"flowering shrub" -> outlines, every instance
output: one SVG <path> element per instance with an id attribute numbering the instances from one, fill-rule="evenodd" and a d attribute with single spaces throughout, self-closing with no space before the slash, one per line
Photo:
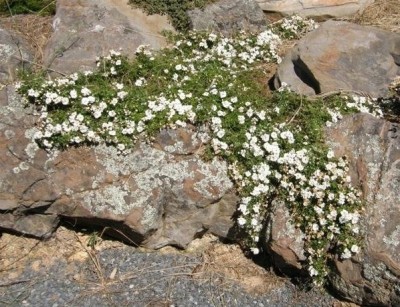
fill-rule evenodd
<path id="1" fill-rule="evenodd" d="M 302 17 L 297 15 L 293 15 L 293 16 L 283 19 L 275 23 L 273 28 L 275 33 L 279 34 L 282 38 L 289 39 L 295 39 L 300 37 L 300 36 L 317 28 L 318 24 L 314 20 L 302 18 Z"/>
<path id="2" fill-rule="evenodd" d="M 277 53 L 281 38 L 269 29 L 257 35 L 247 35 L 243 33 L 233 39 L 210 33 L 190 33 L 186 36 L 178 35 L 173 37 L 173 47 L 153 54 L 145 45 L 138 48 L 135 60 L 130 61 L 118 52 L 112 51 L 108 56 L 97 59 L 98 72 L 89 71 L 46 82 L 42 76 L 30 76 L 18 86 L 20 93 L 36 106 L 41 118 L 38 123 L 39 131 L 34 137 L 41 146 L 49 150 L 82 144 L 95 144 L 103 142 L 117 147 L 122 154 L 129 151 L 137 137 L 151 139 L 152 135 L 164 127 L 183 127 L 189 124 L 205 127 L 205 139 L 210 139 L 207 154 L 219 156 L 229 162 L 231 177 L 236 183 L 240 197 L 238 225 L 246 231 L 248 247 L 256 254 L 262 246 L 259 238 L 272 200 L 281 200 L 287 205 L 293 217 L 293 222 L 305 233 L 305 247 L 307 254 L 306 268 L 317 283 L 322 282 L 327 273 L 328 252 L 338 253 L 343 260 L 360 251 L 359 232 L 359 223 L 362 206 L 358 194 L 349 184 L 348 169 L 345 158 L 337 158 L 324 144 L 322 131 L 325 124 L 337 120 L 342 114 L 357 111 L 361 102 L 343 104 L 343 98 L 309 101 L 283 89 L 272 95 L 267 95 L 263 84 L 258 81 L 264 77 L 260 63 L 281 61 Z"/>

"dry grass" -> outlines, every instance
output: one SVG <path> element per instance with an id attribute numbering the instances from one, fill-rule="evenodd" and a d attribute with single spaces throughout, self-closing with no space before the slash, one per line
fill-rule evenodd
<path id="1" fill-rule="evenodd" d="M 0 239 L 0 280 L 11 279 L 17 278 L 23 271 L 25 267 L 30 266 L 34 271 L 38 271 L 52 265 L 61 259 L 65 259 L 68 263 L 76 261 L 85 261 L 89 256 L 87 251 L 81 247 L 86 245 L 90 237 L 88 234 L 76 233 L 63 227 L 59 227 L 53 236 L 49 240 L 41 241 L 35 239 L 3 233 Z M 100 250 L 104 249 L 120 247 L 124 246 L 121 242 L 103 240 L 95 248 Z"/>
<path id="2" fill-rule="evenodd" d="M 41 16 L 33 14 L 27 15 L 17 15 L 10 17 L 0 17 L 0 26 L 4 28 L 13 32 L 22 37 L 27 41 L 31 48 L 34 53 L 34 62 L 38 64 L 42 64 L 44 49 L 53 31 L 51 25 L 53 16 Z"/>
<path id="3" fill-rule="evenodd" d="M 208 282 L 212 280 L 214 284 L 220 282 L 222 288 L 226 289 L 235 284 L 239 284 L 245 291 L 254 295 L 262 295 L 281 287 L 287 280 L 281 278 L 259 266 L 250 259 L 245 257 L 242 251 L 238 245 L 229 245 L 218 243 L 211 243 L 203 253 L 203 262 L 194 269 L 193 274 L 194 278 L 204 282 Z"/>
<path id="4" fill-rule="evenodd" d="M 369 25 L 378 27 L 387 30 L 394 32 L 400 33 L 400 0 L 376 0 L 373 4 L 368 7 L 362 12 L 355 15 L 351 21 L 364 25 Z"/>

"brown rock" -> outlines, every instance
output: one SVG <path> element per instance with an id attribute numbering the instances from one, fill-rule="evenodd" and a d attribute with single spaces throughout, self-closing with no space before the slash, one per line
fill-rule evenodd
<path id="1" fill-rule="evenodd" d="M 257 0 L 258 3 L 263 10 L 270 13 L 272 12 L 284 15 L 290 15 L 295 14 L 308 17 L 341 17 L 351 15 L 357 12 L 364 10 L 368 5 L 372 4 L 375 0 Z"/>
<path id="2" fill-rule="evenodd" d="M 107 55 L 110 50 L 117 50 L 121 48 L 123 53 L 133 56 L 138 45 L 149 45 L 153 48 L 158 49 L 166 44 L 164 37 L 159 33 L 163 30 L 174 30 L 167 22 L 167 17 L 156 15 L 148 16 L 139 9 L 133 9 L 126 1 L 110 0 L 59 0 L 57 4 L 57 8 L 53 23 L 54 32 L 45 49 L 44 58 L 44 63 L 51 68 L 59 72 L 69 74 L 77 71 L 90 70 L 95 66 L 95 57 Z"/>
<path id="3" fill-rule="evenodd" d="M 39 238 L 46 238 L 50 237 L 52 233 L 56 230 L 59 222 L 59 218 L 54 215 L 46 215 L 38 214 L 26 216 L 19 216 L 9 213 L 4 214 L 0 214 L 0 229 L 10 229 L 14 232 L 19 233 L 24 235 L 33 236 Z"/>
<path id="4" fill-rule="evenodd" d="M 139 142 L 131 152 L 123 156 L 119 154 L 115 148 L 106 146 L 71 148 L 65 151 L 49 154 L 37 147 L 33 139 L 35 117 L 30 114 L 32 110 L 23 106 L 20 98 L 13 92 L 13 88 L 9 87 L 0 104 L 0 227 L 5 229 L 35 236 L 41 236 L 52 231 L 59 216 L 76 223 L 109 227 L 112 233 L 131 243 L 141 244 L 155 249 L 167 245 L 173 245 L 185 248 L 194 238 L 209 232 L 225 237 L 229 236 L 229 231 L 233 226 L 232 216 L 236 208 L 237 199 L 233 190 L 233 185 L 227 174 L 227 164 L 216 159 L 210 162 L 204 162 L 195 152 L 202 143 L 194 130 L 163 131 L 156 139 L 159 143 L 154 146 Z M 36 220 L 47 219 L 38 230 Z"/>
<path id="5" fill-rule="evenodd" d="M 187 12 L 190 17 L 193 29 L 198 30 L 203 30 L 216 31 L 224 34 L 225 35 L 230 35 L 243 30 L 248 31 L 257 32 L 264 28 L 267 24 L 267 20 L 258 4 L 255 0 L 220 0 L 208 5 L 203 9 L 195 9 Z"/>
<path id="6" fill-rule="evenodd" d="M 304 262 L 306 259 L 304 255 L 304 234 L 297 228 L 293 225 L 289 211 L 284 203 L 280 201 L 273 201 L 271 211 L 266 229 L 266 247 L 271 256 L 275 266 L 284 273 L 291 275 L 295 272 L 301 270 L 302 266 L 301 262 Z"/>
<path id="7" fill-rule="evenodd" d="M 365 232 L 365 246 L 363 254 L 346 261 L 335 261 L 338 272 L 338 276 L 332 276 L 331 281 L 336 290 L 349 299 L 358 304 L 366 305 L 395 306 L 400 300 L 400 295 L 397 289 L 400 285 L 400 197 L 400 141 L 398 129 L 398 125 L 373 117 L 367 114 L 359 114 L 351 116 L 347 116 L 334 127 L 327 131 L 328 144 L 334 149 L 336 155 L 346 155 L 350 163 L 350 172 L 354 186 L 362 187 L 363 197 L 366 201 L 365 208 L 364 228 Z"/>
<path id="8" fill-rule="evenodd" d="M 336 21 L 327 21 L 316 30 L 305 36 L 285 57 L 279 66 L 274 79 L 274 85 L 277 89 L 282 83 L 286 83 L 294 91 L 301 94 L 310 95 L 340 90 L 346 90 L 363 92 L 375 97 L 386 96 L 390 84 L 400 72 L 400 64 L 397 59 L 400 55 L 400 35 L 390 32 L 371 27 L 362 26 L 346 22 Z"/>
<path id="9" fill-rule="evenodd" d="M 18 69 L 27 69 L 30 65 L 29 61 L 33 61 L 33 54 L 29 47 L 28 43 L 21 37 L 16 34 L 17 33 L 10 32 L 0 27 L 0 83 L 8 83 L 14 80 Z"/>

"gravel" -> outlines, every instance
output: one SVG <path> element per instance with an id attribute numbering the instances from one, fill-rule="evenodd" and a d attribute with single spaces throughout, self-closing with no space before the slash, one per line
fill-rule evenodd
<path id="1" fill-rule="evenodd" d="M 234 283 L 226 280 L 219 275 L 208 274 L 199 278 L 194 278 L 195 269 L 203 263 L 200 255 L 190 254 L 165 254 L 157 252 L 143 252 L 132 247 L 126 247 L 100 251 L 84 261 L 67 261 L 62 259 L 44 269 L 34 270 L 30 265 L 15 279 L 1 282 L 0 291 L 0 306 L 103 306 L 261 306 L 298 306 L 311 307 L 332 306 L 336 299 L 315 290 L 307 292 L 301 291 L 289 282 L 282 283 L 269 292 L 262 295 L 252 295 L 244 291 L 241 287 Z"/>

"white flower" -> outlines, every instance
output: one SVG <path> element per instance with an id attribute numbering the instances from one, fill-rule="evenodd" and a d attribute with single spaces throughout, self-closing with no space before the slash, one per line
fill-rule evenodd
<path id="1" fill-rule="evenodd" d="M 217 136 L 218 138 L 222 138 L 225 134 L 225 130 L 223 129 L 222 129 L 217 132 Z"/>
<path id="2" fill-rule="evenodd" d="M 350 251 L 351 249 L 351 252 L 356 254 L 359 253 L 360 249 L 357 245 L 352 245 Z"/>
<path id="3" fill-rule="evenodd" d="M 344 259 L 349 259 L 351 257 L 351 253 L 349 249 L 346 248 L 341 255 L 341 258 Z"/>
<path id="4" fill-rule="evenodd" d="M 29 89 L 28 92 L 28 96 L 32 97 L 36 97 L 36 98 L 40 96 L 38 95 L 40 95 L 38 91 L 36 91 L 33 89 Z"/>
<path id="5" fill-rule="evenodd" d="M 327 157 L 329 159 L 333 158 L 334 156 L 334 152 L 332 150 L 328 150 Z"/>
<path id="6" fill-rule="evenodd" d="M 84 96 L 88 96 L 92 93 L 91 92 L 88 88 L 84 87 L 81 89 L 81 91 L 82 95 Z M 72 96 L 70 97 L 75 98 L 77 97 L 73 97 Z"/>
<path id="7" fill-rule="evenodd" d="M 239 124 L 244 124 L 245 122 L 245 116 L 241 115 L 239 115 L 238 118 Z"/>
<path id="8" fill-rule="evenodd" d="M 77 98 L 77 91 L 74 89 L 70 91 L 70 97 L 73 99 Z"/>
<path id="9" fill-rule="evenodd" d="M 120 83 L 116 83 L 115 86 L 118 90 L 122 90 L 124 87 L 124 85 Z"/>
<path id="10" fill-rule="evenodd" d="M 139 78 L 139 79 L 135 81 L 135 86 L 141 87 L 143 85 L 143 81 L 142 78 Z"/>
<path id="11" fill-rule="evenodd" d="M 254 248 L 250 248 L 251 252 L 255 255 L 259 254 L 260 250 L 258 248 L 252 247 Z"/>
<path id="12" fill-rule="evenodd" d="M 226 97 L 227 95 L 228 94 L 224 91 L 220 91 L 222 92 L 219 92 L 220 96 L 221 99 L 222 97 L 222 99 Z"/>
<path id="13" fill-rule="evenodd" d="M 308 269 L 309 273 L 311 277 L 316 276 L 319 274 L 318 272 L 314 267 L 310 266 Z"/>
<path id="14" fill-rule="evenodd" d="M 242 217 L 239 217 L 238 220 L 238 224 L 242 226 L 246 224 L 246 220 Z"/>
<path id="15" fill-rule="evenodd" d="M 121 100 L 125 98 L 128 94 L 128 93 L 124 91 L 121 91 L 117 93 L 117 95 Z"/>

